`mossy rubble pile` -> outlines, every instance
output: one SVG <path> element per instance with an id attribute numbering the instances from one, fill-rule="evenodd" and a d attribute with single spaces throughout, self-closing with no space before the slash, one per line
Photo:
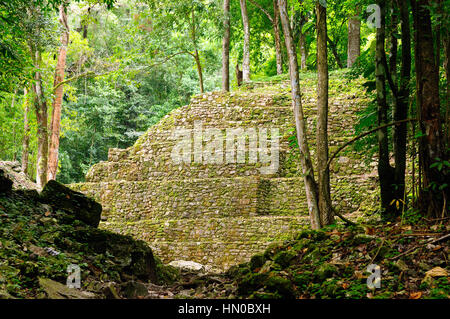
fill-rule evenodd
<path id="1" fill-rule="evenodd" d="M 295 127 L 288 84 L 282 82 L 261 87 L 249 88 L 230 93 L 216 92 L 195 96 L 189 105 L 173 111 L 139 138 L 135 145 L 125 150 L 110 149 L 108 161 L 95 164 L 86 175 L 86 183 L 69 185 L 73 189 L 88 195 L 101 202 L 104 208 L 104 217 L 99 227 L 147 241 L 164 262 L 176 260 L 190 260 L 222 269 L 247 260 L 272 242 L 282 241 L 300 229 L 308 226 L 308 217 L 298 150 L 291 142 Z M 172 152 L 177 142 L 172 133 L 179 128 L 192 129 L 199 120 L 204 128 L 215 128 L 224 133 L 230 128 L 279 129 L 279 169 L 269 175 L 262 174 L 260 168 L 268 164 L 249 163 L 250 142 L 246 143 L 246 163 L 226 163 L 224 159 L 221 164 L 202 163 L 176 164 L 172 159 Z M 337 209 L 352 219 L 375 210 L 378 194 L 376 185 L 375 160 L 366 165 L 358 154 L 344 152 L 332 165 L 333 200 Z M 358 111 L 362 110 L 368 102 L 363 96 L 362 80 L 355 80 L 348 84 L 341 74 L 333 74 L 330 79 L 330 139 L 331 151 L 353 136 Z M 302 80 L 303 102 L 311 138 L 310 143 L 314 157 L 316 102 L 316 81 L 314 76 L 307 76 Z M 209 142 L 203 140 L 203 150 Z"/>
<path id="2" fill-rule="evenodd" d="M 144 242 L 96 228 L 99 222 L 102 208 L 100 204 L 55 182 L 49 182 L 40 195 L 36 190 L 12 189 L 13 183 L 8 174 L 0 168 L 0 298 L 111 298 L 132 297 L 136 287 L 142 287 L 150 283 L 160 283 L 176 279 L 177 273 L 172 267 L 164 266 Z M 69 265 L 76 265 L 80 267 L 81 281 L 81 289 L 71 289 L 66 286 Z"/>

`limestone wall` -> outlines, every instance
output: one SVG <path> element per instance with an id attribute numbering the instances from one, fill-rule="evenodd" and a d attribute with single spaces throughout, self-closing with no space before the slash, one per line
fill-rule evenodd
<path id="1" fill-rule="evenodd" d="M 221 268 L 245 261 L 256 252 L 264 250 L 269 243 L 286 239 L 301 228 L 308 227 L 308 216 L 298 150 L 289 137 L 293 135 L 294 124 L 289 91 L 284 83 L 263 88 L 231 93 L 214 92 L 194 97 L 189 105 L 172 112 L 141 136 L 134 146 L 126 150 L 110 149 L 108 161 L 99 163 L 92 167 L 86 177 L 87 183 L 70 185 L 73 189 L 88 194 L 101 202 L 104 208 L 103 220 L 101 227 L 147 241 L 166 262 L 179 259 L 191 260 Z M 261 167 L 268 164 L 254 163 L 249 160 L 249 151 L 260 149 L 260 145 L 253 149 L 247 140 L 245 163 L 213 163 L 174 163 L 172 151 L 177 142 L 173 137 L 173 131 L 180 128 L 193 129 L 201 120 L 202 128 L 216 128 L 225 134 L 228 128 L 278 128 L 280 135 L 279 168 L 270 174 L 262 174 Z M 337 158 L 331 168 L 334 205 L 344 214 L 359 215 L 372 210 L 377 206 L 376 176 L 373 163 L 369 165 L 361 164 L 360 155 L 351 153 Z M 358 98 L 337 80 L 332 78 L 330 90 L 330 152 L 352 136 L 357 111 L 361 109 L 367 101 Z M 315 130 L 315 83 L 303 81 L 303 102 L 308 124 L 312 155 L 314 156 Z M 192 152 L 192 160 L 200 154 Z"/>

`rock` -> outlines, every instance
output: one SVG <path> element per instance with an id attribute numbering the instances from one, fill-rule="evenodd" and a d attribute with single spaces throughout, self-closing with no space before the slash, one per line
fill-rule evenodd
<path id="1" fill-rule="evenodd" d="M 323 281 L 328 278 L 332 276 L 333 274 L 337 272 L 337 270 L 336 266 L 333 265 L 328 263 L 324 263 L 318 267 L 315 272 L 315 277 L 316 277 L 318 281 Z"/>
<path id="2" fill-rule="evenodd" d="M 274 258 L 274 262 L 278 264 L 284 268 L 288 266 L 289 266 L 290 263 L 292 259 L 293 259 L 298 255 L 293 251 L 287 251 L 283 250 L 276 254 Z"/>
<path id="3" fill-rule="evenodd" d="M 203 265 L 192 261 L 177 260 L 169 263 L 170 266 L 177 268 L 181 270 L 198 272 L 205 270 Z"/>
<path id="4" fill-rule="evenodd" d="M 254 269 L 260 268 L 264 265 L 265 261 L 265 259 L 263 255 L 261 254 L 257 254 L 252 257 L 250 261 L 250 269 L 252 270 L 256 270 Z"/>
<path id="5" fill-rule="evenodd" d="M 40 287 L 43 289 L 49 299 L 92 299 L 96 297 L 95 294 L 73 288 L 68 288 L 67 286 L 53 280 L 46 278 L 38 278 Z"/>
<path id="6" fill-rule="evenodd" d="M 5 172 L 4 170 L 0 169 L 0 193 L 5 193 L 11 191 L 13 183 L 11 179 L 9 177 Z"/>
<path id="7" fill-rule="evenodd" d="M 122 291 L 124 296 L 129 299 L 136 299 L 140 297 L 144 297 L 148 295 L 148 291 L 147 287 L 143 284 L 139 282 L 134 281 L 130 281 L 122 285 Z"/>
<path id="8" fill-rule="evenodd" d="M 80 220 L 93 227 L 98 227 L 101 218 L 102 206 L 92 199 L 80 193 L 73 191 L 69 188 L 51 179 L 45 186 L 40 196 L 42 202 L 53 205 L 70 213 Z"/>
<path id="9" fill-rule="evenodd" d="M 122 278 L 129 276 L 144 281 L 156 282 L 160 279 L 158 275 L 165 271 L 165 267 L 158 267 L 156 260 L 151 249 L 142 241 L 136 241 L 131 237 L 112 233 L 96 228 L 88 227 L 74 231 L 70 235 L 70 239 L 78 242 L 82 242 L 87 244 L 91 250 L 97 254 L 112 255 L 114 262 L 120 270 L 120 274 Z"/>
<path id="10" fill-rule="evenodd" d="M 4 161 L 0 161 L 0 170 L 3 170 L 9 177 L 12 181 L 12 188 L 18 190 L 35 190 L 38 188 L 36 184 L 30 180 L 30 178 L 22 171 L 20 162 L 14 161 L 16 162 Z"/>

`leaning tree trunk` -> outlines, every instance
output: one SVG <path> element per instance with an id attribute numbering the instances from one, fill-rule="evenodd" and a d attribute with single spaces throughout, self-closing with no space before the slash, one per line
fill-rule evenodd
<path id="1" fill-rule="evenodd" d="M 377 101 L 378 109 L 378 125 L 381 126 L 388 123 L 388 107 L 386 93 L 386 73 L 385 64 L 383 63 L 385 56 L 385 14 L 386 0 L 379 0 L 378 4 L 380 7 L 380 26 L 377 30 L 376 37 L 376 68 L 375 72 L 376 76 Z M 387 127 L 378 131 L 378 145 L 379 149 L 378 170 L 380 185 L 381 206 L 383 210 L 383 216 L 386 218 L 392 218 L 393 213 L 390 209 L 394 207 L 392 201 L 395 199 L 393 195 L 394 173 L 389 161 L 389 149 L 388 132 Z"/>
<path id="2" fill-rule="evenodd" d="M 419 123 L 422 133 L 426 135 L 421 137 L 419 147 L 419 158 L 423 174 L 422 185 L 419 201 L 422 211 L 428 215 L 438 217 L 445 213 L 449 212 L 447 203 L 449 198 L 450 190 L 449 186 L 441 190 L 438 188 L 448 182 L 449 178 L 445 168 L 442 172 L 437 167 L 433 165 L 436 161 L 446 159 L 447 154 L 444 149 L 444 145 L 441 122 L 439 94 L 439 79 L 438 70 L 435 64 L 435 60 L 433 44 L 433 38 L 430 13 L 428 8 L 432 2 L 428 0 L 412 0 L 415 32 L 416 89 L 418 105 Z"/>
<path id="3" fill-rule="evenodd" d="M 204 86 L 203 73 L 200 58 L 199 53 L 197 49 L 195 49 L 194 56 L 195 61 L 196 63 L 199 79 L 200 92 L 203 93 L 204 93 Z"/>
<path id="4" fill-rule="evenodd" d="M 34 75 L 34 81 L 32 85 L 34 96 L 34 105 L 37 122 L 37 136 L 38 148 L 37 157 L 36 178 L 36 183 L 41 190 L 47 181 L 48 153 L 48 112 L 42 84 L 42 78 L 40 68 L 42 64 L 42 59 L 39 50 L 34 50 L 34 63 L 37 69 Z"/>
<path id="5" fill-rule="evenodd" d="M 356 61 L 360 54 L 360 42 L 361 44 L 360 36 L 360 32 L 361 22 L 358 16 L 349 18 L 348 29 L 348 39 L 347 62 L 347 68 L 351 68 Z"/>
<path id="6" fill-rule="evenodd" d="M 292 31 L 290 27 L 286 0 L 278 0 L 281 22 L 283 29 L 289 61 L 289 70 L 293 103 L 292 101 L 296 127 L 298 144 L 300 148 L 302 169 L 304 176 L 305 187 L 311 226 L 314 229 L 320 229 L 320 216 L 318 204 L 318 194 L 317 185 L 314 178 L 314 170 L 307 141 L 307 129 L 302 107 L 298 66 L 297 55 L 295 45 L 293 40 Z"/>
<path id="7" fill-rule="evenodd" d="M 276 53 L 276 57 L 277 75 L 281 75 L 283 72 L 283 67 L 281 44 L 281 37 L 279 23 L 279 10 L 277 2 L 277 0 L 273 0 L 274 15 L 272 20 L 274 32 L 275 44 Z"/>
<path id="8" fill-rule="evenodd" d="M 223 24 L 224 28 L 224 34 L 222 44 L 222 91 L 230 91 L 230 77 L 229 66 L 230 44 L 230 0 L 224 0 L 223 6 L 224 16 L 224 20 Z"/>
<path id="9" fill-rule="evenodd" d="M 318 193 L 319 197 L 318 202 L 320 214 L 320 218 L 321 226 L 329 225 L 334 222 L 334 217 L 331 205 L 329 168 L 327 164 L 328 160 L 328 84 L 329 80 L 328 71 L 327 36 L 326 8 L 316 1 L 317 33 L 317 57 L 318 79 L 318 87 L 317 110 L 318 114 L 317 123 L 317 141 L 316 145 L 318 177 Z"/>
<path id="10" fill-rule="evenodd" d="M 61 3 L 59 10 L 59 20 L 63 29 L 61 36 L 61 46 L 59 50 L 54 82 L 55 91 L 54 92 L 55 96 L 53 102 L 50 138 L 49 150 L 48 171 L 48 180 L 55 180 L 58 166 L 58 160 L 60 136 L 61 116 L 62 98 L 63 100 L 64 86 L 60 83 L 64 81 L 67 49 L 69 42 L 69 29 L 65 5 Z"/>
<path id="11" fill-rule="evenodd" d="M 247 5 L 246 0 L 240 0 L 241 13 L 242 17 L 244 33 L 244 40 L 243 63 L 243 81 L 245 82 L 249 82 L 250 80 L 250 35 L 249 20 L 247 10 Z"/>
<path id="12" fill-rule="evenodd" d="M 28 92 L 27 88 L 24 88 L 24 133 L 22 145 L 22 172 L 24 172 L 27 176 L 28 174 L 29 166 L 29 152 L 30 136 L 29 115 L 29 107 Z"/>

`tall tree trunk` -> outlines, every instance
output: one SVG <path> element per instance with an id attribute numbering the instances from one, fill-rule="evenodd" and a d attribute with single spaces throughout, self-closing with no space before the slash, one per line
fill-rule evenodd
<path id="1" fill-rule="evenodd" d="M 197 49 L 195 49 L 194 57 L 196 64 L 199 78 L 200 92 L 203 93 L 204 93 L 204 84 L 202 68 L 199 53 Z"/>
<path id="2" fill-rule="evenodd" d="M 392 11 L 390 29 L 389 52 L 389 69 L 393 82 L 396 83 L 397 81 L 397 66 L 398 46 L 398 42 L 397 38 L 398 34 L 398 22 L 397 9 L 395 5 L 395 1 L 392 1 Z"/>
<path id="3" fill-rule="evenodd" d="M 14 110 L 16 97 L 17 91 L 17 87 L 14 91 L 14 92 L 11 104 L 11 110 L 14 112 L 12 133 L 13 137 L 13 161 L 16 161 L 17 156 L 16 145 L 16 123 L 15 116 L 16 112 Z"/>
<path id="4" fill-rule="evenodd" d="M 381 24 L 376 33 L 376 68 L 375 72 L 376 76 L 377 101 L 378 109 L 378 125 L 380 126 L 388 123 L 388 107 L 386 93 L 386 70 L 383 61 L 385 57 L 385 20 L 386 0 L 378 0 L 378 4 L 380 7 L 380 20 Z M 378 131 L 378 142 L 379 152 L 378 171 L 380 183 L 381 206 L 383 210 L 384 217 L 393 218 L 391 208 L 392 208 L 394 176 L 394 172 L 389 161 L 389 149 L 388 132 L 387 127 Z"/>
<path id="5" fill-rule="evenodd" d="M 289 61 L 289 69 L 292 95 L 293 103 L 292 101 L 296 127 L 298 144 L 300 148 L 302 169 L 304 176 L 305 187 L 311 226 L 314 230 L 320 228 L 320 215 L 318 203 L 318 192 L 317 185 L 314 178 L 314 170 L 307 141 L 307 130 L 302 106 L 300 89 L 298 65 L 296 49 L 293 39 L 292 31 L 290 27 L 286 0 L 278 0 L 281 22 L 283 28 Z"/>
<path id="6" fill-rule="evenodd" d="M 360 54 L 360 42 L 361 44 L 360 36 L 360 32 L 361 22 L 358 16 L 353 17 L 349 18 L 348 29 L 348 39 L 347 62 L 347 68 L 351 68 Z"/>
<path id="7" fill-rule="evenodd" d="M 299 40 L 300 54 L 301 61 L 300 62 L 300 66 L 302 70 L 306 70 L 307 68 L 308 49 L 307 44 L 307 39 L 306 32 L 303 32 L 303 27 L 308 21 L 308 17 L 305 13 L 301 12 L 300 25 Z M 304 4 L 303 0 L 299 0 L 299 4 L 302 8 Z"/>
<path id="8" fill-rule="evenodd" d="M 402 61 L 400 79 L 400 86 L 398 92 L 398 96 L 395 100 L 394 112 L 393 115 L 394 121 L 400 121 L 408 118 L 408 107 L 410 91 L 409 86 L 411 78 L 411 38 L 410 33 L 409 10 L 408 2 L 399 0 L 398 3 L 400 10 L 402 49 Z M 406 167 L 407 145 L 407 122 L 393 127 L 393 145 L 395 165 L 395 185 L 397 185 L 394 196 L 397 200 L 404 198 L 405 190 L 405 177 Z M 397 216 L 403 211 L 404 203 L 398 200 L 399 206 L 395 206 Z M 391 74 L 396 73 L 396 68 L 391 67 Z"/>
<path id="9" fill-rule="evenodd" d="M 56 88 L 54 92 L 55 96 L 53 101 L 51 126 L 49 150 L 48 171 L 48 180 L 55 180 L 58 166 L 58 160 L 60 136 L 61 112 L 62 102 L 64 90 L 64 86 L 59 84 L 64 81 L 67 49 L 69 42 L 69 29 L 66 11 L 65 4 L 61 4 L 59 10 L 59 20 L 63 30 L 61 36 L 61 45 L 58 56 L 57 64 L 55 72 L 54 86 Z"/>
<path id="10" fill-rule="evenodd" d="M 224 34 L 222 44 L 222 91 L 230 91 L 230 77 L 229 66 L 230 44 L 230 0 L 224 0 L 223 6 L 224 16 L 224 20 L 223 24 L 224 28 Z"/>
<path id="11" fill-rule="evenodd" d="M 276 57 L 277 75 L 281 75 L 283 72 L 283 67 L 281 44 L 281 37 L 279 23 L 279 10 L 277 2 L 277 0 L 273 0 L 274 16 L 272 22 L 274 31 L 275 45 L 276 53 Z"/>
<path id="12" fill-rule="evenodd" d="M 300 36 L 299 40 L 300 48 L 301 66 L 302 71 L 307 69 L 307 64 L 308 52 L 306 40 L 306 34 L 302 32 L 300 32 Z"/>
<path id="13" fill-rule="evenodd" d="M 437 158 L 441 159 L 445 159 L 447 155 L 444 149 L 443 135 L 441 129 L 441 122 L 439 92 L 439 81 L 438 70 L 435 64 L 435 52 L 433 46 L 433 38 L 430 13 L 428 8 L 431 4 L 429 0 L 411 0 L 413 10 L 415 33 L 416 88 L 419 118 L 419 123 L 422 133 L 426 135 L 420 139 L 419 150 L 419 157 L 423 174 L 422 185 L 419 202 L 423 212 L 431 216 L 437 217 L 444 213 L 444 203 L 448 202 L 450 191 L 450 186 L 441 191 L 436 188 L 448 182 L 450 176 L 445 175 L 446 170 L 441 171 L 436 167 L 430 167 L 435 163 Z M 446 213 L 448 214 L 449 210 L 447 205 Z"/>
<path id="14" fill-rule="evenodd" d="M 449 59 L 450 49 L 450 38 L 448 34 L 448 32 L 444 37 L 444 69 L 446 73 L 446 83 L 447 81 L 446 90 L 445 115 L 446 121 L 445 139 L 447 144 L 447 147 L 450 148 L 450 111 L 449 107 L 450 99 L 450 84 L 449 80 L 450 70 L 450 63 Z"/>
<path id="15" fill-rule="evenodd" d="M 199 78 L 199 82 L 200 90 L 201 93 L 204 93 L 204 85 L 202 69 L 200 57 L 199 52 L 197 48 L 197 44 L 196 25 L 195 14 L 195 10 L 193 7 L 192 12 L 192 22 L 191 37 L 194 48 L 194 52 L 192 55 L 194 58 L 196 65 Z"/>
<path id="16" fill-rule="evenodd" d="M 437 12 L 438 16 L 436 17 L 435 34 L 436 41 L 435 52 L 435 65 L 437 69 L 438 75 L 439 75 L 440 60 L 441 44 L 441 19 L 442 19 L 440 15 L 442 15 L 442 0 L 437 0 L 438 8 L 437 7 Z"/>
<path id="17" fill-rule="evenodd" d="M 328 83 L 329 85 L 328 66 L 327 39 L 327 22 L 326 16 L 327 10 L 317 0 L 316 5 L 317 29 L 317 57 L 318 79 L 318 87 L 317 110 L 318 114 L 317 121 L 316 151 L 317 155 L 318 183 L 318 193 L 319 197 L 318 201 L 320 216 L 321 226 L 332 224 L 334 221 L 334 217 L 331 205 L 329 168 L 327 164 L 328 160 Z"/>
<path id="18" fill-rule="evenodd" d="M 240 6 L 244 32 L 244 40 L 243 63 L 243 81 L 245 82 L 249 82 L 250 80 L 250 33 L 249 20 L 247 10 L 247 5 L 246 0 L 240 0 Z"/>
<path id="19" fill-rule="evenodd" d="M 37 157 L 36 178 L 36 183 L 41 190 L 47 181 L 48 151 L 48 113 L 47 106 L 43 90 L 41 72 L 42 60 L 41 55 L 38 49 L 33 52 L 34 58 L 34 62 L 36 69 L 34 76 L 34 82 L 32 83 L 32 87 L 34 95 L 34 106 L 37 122 L 37 136 L 38 148 Z"/>
<path id="20" fill-rule="evenodd" d="M 29 172 L 29 150 L 30 136 L 29 115 L 29 107 L 28 92 L 27 88 L 24 88 L 24 135 L 22 145 L 22 172 L 24 172 L 27 176 Z"/>

